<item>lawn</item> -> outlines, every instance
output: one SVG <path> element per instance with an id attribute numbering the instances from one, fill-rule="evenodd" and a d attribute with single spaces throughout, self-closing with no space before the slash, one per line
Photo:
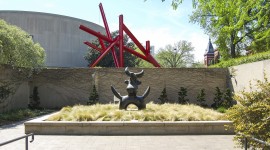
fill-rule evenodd
<path id="1" fill-rule="evenodd" d="M 71 107 L 66 107 L 62 108 L 60 112 L 48 118 L 47 121 L 130 121 L 134 120 L 143 121 L 206 121 L 227 120 L 224 114 L 220 113 L 212 109 L 207 108 L 203 108 L 199 106 L 191 104 L 186 105 L 174 104 L 165 104 L 161 105 L 149 103 L 145 110 L 135 110 L 132 107 L 127 110 L 119 110 L 118 108 L 119 106 L 115 104 L 100 104 L 88 106 L 78 105 Z"/>

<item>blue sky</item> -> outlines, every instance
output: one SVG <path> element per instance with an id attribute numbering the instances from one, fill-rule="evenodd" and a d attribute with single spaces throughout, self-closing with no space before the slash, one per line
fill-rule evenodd
<path id="1" fill-rule="evenodd" d="M 173 10 L 171 6 L 171 0 L 166 0 L 165 2 L 161 2 L 161 0 L 147 0 L 145 3 L 144 0 L 0 0 L 0 10 L 17 10 L 34 11 L 58 14 L 78 18 L 92 22 L 103 26 L 103 24 L 98 5 L 101 2 L 103 6 L 111 32 L 118 29 L 118 16 L 123 13 L 124 17 L 124 24 L 128 27 L 141 43 L 145 43 L 146 40 L 150 40 L 151 45 L 155 46 L 155 51 L 157 52 L 159 48 L 163 47 L 168 44 L 173 44 L 181 40 L 192 42 L 193 47 L 195 47 L 194 55 L 196 60 L 201 61 L 203 60 L 203 55 L 208 43 L 209 38 L 197 24 L 189 23 L 189 16 L 192 12 L 192 7 L 191 0 L 185 0 L 183 4 L 179 6 L 178 10 Z"/>

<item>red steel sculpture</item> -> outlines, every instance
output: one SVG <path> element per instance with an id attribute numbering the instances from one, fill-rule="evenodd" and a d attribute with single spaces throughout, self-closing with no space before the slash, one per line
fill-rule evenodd
<path id="1" fill-rule="evenodd" d="M 107 36 L 102 35 L 102 34 L 91 29 L 85 26 L 81 25 L 80 26 L 79 28 L 84 31 L 88 33 L 97 37 L 101 46 L 101 48 L 100 48 L 89 42 L 86 41 L 83 43 L 94 49 L 99 51 L 100 53 L 99 57 L 89 66 L 91 67 L 95 67 L 111 49 L 112 52 L 113 59 L 114 61 L 115 67 L 119 68 L 120 67 L 124 67 L 124 51 L 128 52 L 152 64 L 156 67 L 160 67 L 159 63 L 156 61 L 150 53 L 150 41 L 146 41 L 146 47 L 143 47 L 142 45 L 125 25 L 123 19 L 123 15 L 119 15 L 119 35 L 114 38 L 114 40 L 111 36 L 109 28 L 103 8 L 102 3 L 100 3 L 99 6 L 102 17 L 104 24 Z M 123 44 L 123 39 L 124 31 L 142 52 L 142 54 L 128 47 Z M 115 46 L 119 47 L 119 58 L 117 55 L 115 51 Z M 104 41 L 108 42 L 110 46 L 106 47 L 105 45 Z"/>

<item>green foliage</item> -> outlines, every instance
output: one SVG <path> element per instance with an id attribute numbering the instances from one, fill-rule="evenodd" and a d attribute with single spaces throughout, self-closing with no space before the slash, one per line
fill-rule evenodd
<path id="1" fill-rule="evenodd" d="M 180 41 L 176 43 L 174 45 L 168 45 L 164 47 L 166 48 L 161 48 L 156 56 L 157 60 L 161 65 L 162 66 L 166 68 L 175 68 L 186 67 L 194 62 L 194 56 L 192 53 L 194 50 L 194 48 L 190 42 L 184 41 Z"/>
<path id="2" fill-rule="evenodd" d="M 192 15 L 190 17 L 191 22 L 197 23 L 214 39 L 217 46 L 222 56 L 222 60 L 226 60 L 230 58 L 235 58 L 241 55 L 241 51 L 248 49 L 254 52 L 259 52 L 269 50 L 270 46 L 270 15 L 269 17 L 270 9 L 270 5 L 269 1 L 263 0 L 256 0 L 258 1 L 250 0 L 192 0 L 194 10 Z M 181 4 L 183 0 L 172 0 L 172 7 L 175 9 Z"/>
<path id="3" fill-rule="evenodd" d="M 130 53 L 126 52 L 124 52 L 124 66 L 127 67 L 133 67 L 137 66 L 140 61 L 136 60 L 136 57 Z M 114 61 L 113 58 L 111 50 L 97 65 L 97 67 L 115 67 Z M 100 55 L 100 52 L 90 47 L 89 46 L 88 52 L 84 58 L 89 62 L 89 65 L 93 63 Z M 124 35 L 124 45 L 132 49 L 135 49 L 136 47 L 135 45 L 129 38 L 125 33 Z M 99 41 L 98 39 L 94 41 L 91 43 L 100 48 L 101 48 L 101 44 L 100 46 Z M 115 31 L 111 33 L 113 39 L 114 38 L 117 36 L 118 32 L 119 31 Z M 114 47 L 115 51 L 117 55 L 115 56 L 119 56 L 119 49 L 118 47 Z M 110 46 L 109 45 L 109 43 L 105 42 L 106 47 Z"/>
<path id="4" fill-rule="evenodd" d="M 45 56 L 45 52 L 43 48 L 37 43 L 34 43 L 30 35 L 21 29 L 15 26 L 7 24 L 5 21 L 0 19 L 0 64 L 7 64 L 13 66 L 22 67 L 33 68 L 40 67 L 44 65 Z"/>
<path id="5" fill-rule="evenodd" d="M 13 90 L 10 86 L 10 85 L 4 82 L 0 82 L 0 103 L 1 103 L 6 99 L 12 94 L 13 94 Z"/>
<path id="6" fill-rule="evenodd" d="M 197 101 L 201 107 L 207 107 L 207 104 L 205 102 L 205 97 L 206 93 L 205 95 L 205 89 L 201 89 L 197 96 Z"/>
<path id="7" fill-rule="evenodd" d="M 172 0 L 171 7 L 172 5 L 173 9 L 177 9 L 179 5 L 184 1 L 182 0 Z M 195 7 L 197 0 L 192 0 L 193 4 L 194 8 Z M 166 0 L 161 0 L 163 2 Z M 146 1 L 148 0 L 143 0 Z"/>
<path id="8" fill-rule="evenodd" d="M 252 55 L 247 56 L 243 56 L 238 58 L 226 60 L 226 61 L 224 60 L 217 64 L 209 66 L 211 67 L 209 68 L 225 68 L 229 67 L 243 64 L 248 63 L 260 61 L 268 59 L 270 59 L 270 51 L 266 51 L 268 52 L 257 53 Z"/>
<path id="9" fill-rule="evenodd" d="M 230 89 L 228 87 L 224 93 L 222 93 L 220 89 L 218 88 L 220 87 L 216 87 L 216 91 L 214 99 L 214 103 L 211 106 L 212 108 L 217 109 L 227 109 L 231 107 L 235 104 L 235 101 L 233 99 L 232 93 Z"/>
<path id="10" fill-rule="evenodd" d="M 90 95 L 89 100 L 87 103 L 87 105 L 96 105 L 94 104 L 98 103 L 99 99 L 99 96 L 95 86 L 94 84 L 92 91 Z"/>
<path id="11" fill-rule="evenodd" d="M 136 58 L 137 62 L 137 63 L 136 67 L 143 68 L 154 68 L 153 64 L 150 63 L 146 61 L 139 58 Z"/>
<path id="12" fill-rule="evenodd" d="M 256 1 L 250 0 L 245 1 L 239 0 L 197 0 L 193 1 L 195 10 L 190 18 L 193 23 L 198 23 L 209 35 L 215 39 L 215 43 L 221 53 L 223 59 L 226 60 L 229 58 L 234 58 L 240 55 L 242 51 L 248 47 L 254 52 L 265 50 L 269 48 L 270 43 L 269 34 L 270 36 L 269 28 L 270 24 L 269 17 L 270 4 L 264 0 L 260 0 Z"/>
<path id="13" fill-rule="evenodd" d="M 160 97 L 157 99 L 159 99 L 161 104 L 167 103 L 169 101 L 167 95 L 166 90 L 166 86 L 161 93 Z"/>
<path id="14" fill-rule="evenodd" d="M 187 96 L 187 88 L 181 87 L 180 86 L 180 91 L 178 93 L 178 103 L 181 104 L 187 104 L 189 100 L 189 99 L 184 98 Z"/>
<path id="15" fill-rule="evenodd" d="M 30 103 L 28 104 L 28 108 L 31 109 L 41 109 L 40 104 L 40 97 L 38 95 L 38 87 L 35 86 L 33 89 L 33 93 L 34 94 L 30 95 Z"/>
<path id="16" fill-rule="evenodd" d="M 222 101 L 223 94 L 218 86 L 217 88 L 216 86 L 216 91 L 215 96 L 213 101 L 215 102 L 210 106 L 213 108 L 217 108 L 221 106 L 222 106 L 223 100 Z"/>
<path id="17" fill-rule="evenodd" d="M 226 108 L 228 108 L 232 107 L 235 103 L 235 101 L 234 101 L 232 93 L 230 89 L 228 87 L 223 95 L 223 101 L 221 105 L 222 106 Z"/>
<path id="18" fill-rule="evenodd" d="M 228 109 L 222 106 L 219 107 L 215 110 L 221 113 L 226 113 Z"/>
<path id="19" fill-rule="evenodd" d="M 197 62 L 192 63 L 191 68 L 206 68 L 206 67 L 203 62 L 201 62 L 197 61 Z"/>
<path id="20" fill-rule="evenodd" d="M 239 105 L 235 105 L 228 110 L 227 115 L 228 119 L 232 121 L 233 121 L 234 127 L 236 133 L 239 132 L 247 136 L 252 136 L 258 139 L 260 139 L 269 143 L 270 141 L 270 87 L 270 83 L 269 83 L 266 78 L 265 81 L 257 81 L 256 88 L 257 86 L 257 90 L 249 92 L 242 91 L 239 95 L 235 95 L 234 98 L 239 103 L 241 103 Z M 235 139 L 243 145 L 243 136 L 239 135 L 237 135 Z M 258 148 L 262 146 L 260 145 L 254 141 L 250 140 L 249 144 L 254 146 Z"/>
<path id="21" fill-rule="evenodd" d="M 2 125 L 11 123 L 15 121 L 19 121 L 35 117 L 47 114 L 53 112 L 53 110 L 39 110 L 23 109 L 18 109 L 16 110 L 15 110 L 3 113 L 0 113 L 0 126 Z"/>

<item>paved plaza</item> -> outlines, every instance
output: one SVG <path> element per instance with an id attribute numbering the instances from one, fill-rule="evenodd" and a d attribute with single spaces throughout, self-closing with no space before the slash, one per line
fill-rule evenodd
<path id="1" fill-rule="evenodd" d="M 162 135 L 154 136 L 99 136 L 95 135 L 81 136 L 70 136 L 48 135 L 35 135 L 35 139 L 33 143 L 29 143 L 29 150 L 228 150 L 241 149 L 239 148 L 235 148 L 235 145 L 233 141 L 233 135 L 174 135 L 166 136 Z M 23 122 L 19 122 L 11 125 L 0 126 L 0 143 L 11 139 L 19 137 L 24 135 L 24 127 Z M 25 144 L 25 140 L 21 140 L 16 142 L 0 147 L 0 150 L 24 150 Z M 31 139 L 31 137 L 28 138 Z"/>

